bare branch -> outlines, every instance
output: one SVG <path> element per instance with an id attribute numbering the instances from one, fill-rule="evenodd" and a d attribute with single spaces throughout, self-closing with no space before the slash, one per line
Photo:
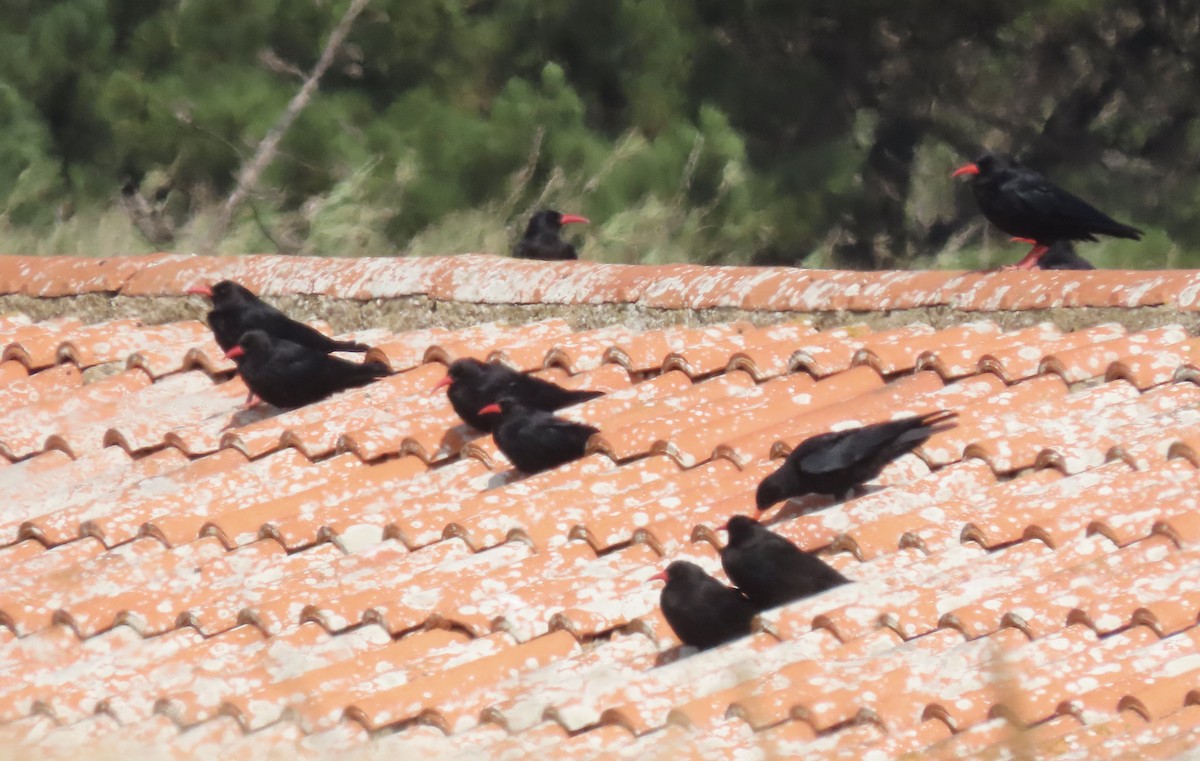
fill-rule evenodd
<path id="1" fill-rule="evenodd" d="M 231 223 L 234 214 L 246 197 L 254 188 L 261 174 L 275 157 L 280 141 L 300 113 L 308 104 L 315 93 L 320 79 L 328 69 L 349 32 L 354 21 L 370 0 L 353 0 L 344 15 L 332 32 L 324 49 L 313 70 L 291 101 L 278 121 L 262 140 L 249 164 L 245 165 L 239 173 L 237 186 L 227 199 L 199 253 L 211 253 L 223 238 Z"/>

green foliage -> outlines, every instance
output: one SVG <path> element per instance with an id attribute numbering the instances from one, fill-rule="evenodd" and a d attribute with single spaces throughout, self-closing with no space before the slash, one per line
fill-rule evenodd
<path id="1" fill-rule="evenodd" d="M 14 87 L 0 82 L 0 177 L 9 178 L 4 184 L 0 184 L 0 216 L 9 224 L 39 226 L 49 223 L 53 217 L 53 201 L 62 191 L 61 164 L 53 157 L 50 135 L 33 106 L 24 100 Z"/>
<path id="2" fill-rule="evenodd" d="M 311 101 L 295 121 L 221 250 L 278 250 L 349 255 L 507 250 L 530 212 L 547 206 L 588 215 L 594 223 L 576 236 L 585 257 L 615 261 L 785 262 L 847 266 L 980 262 L 1020 255 L 986 231 L 968 193 L 947 178 L 950 167 L 984 147 L 1008 149 L 1113 214 L 1152 231 L 1141 244 L 1121 241 L 1081 249 L 1097 263 L 1180 265 L 1182 251 L 1200 248 L 1200 119 L 1194 72 L 1200 53 L 1200 5 L 1183 3 L 1130 5 L 1112 0 L 851 2 L 572 0 L 559 3 L 372 0 Z M 34 240 L 75 248 L 64 235 L 103 223 L 118 240 L 129 241 L 109 213 L 122 186 L 161 188 L 169 199 L 179 249 L 199 241 L 241 168 L 292 98 L 349 1 L 125 0 L 12 1 L 0 20 L 0 232 L 23 246 Z"/>

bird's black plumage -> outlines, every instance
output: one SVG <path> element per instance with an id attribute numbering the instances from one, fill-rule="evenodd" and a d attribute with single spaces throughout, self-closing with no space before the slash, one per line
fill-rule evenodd
<path id="1" fill-rule="evenodd" d="M 588 390 L 568 390 L 548 381 L 521 373 L 496 362 L 486 363 L 470 358 L 455 360 L 449 367 L 447 376 L 438 385 L 448 387 L 447 394 L 452 407 L 463 421 L 480 431 L 491 432 L 500 418 L 496 414 L 480 415 L 479 410 L 503 397 L 517 399 L 527 407 L 550 412 L 601 396 L 603 392 Z"/>
<path id="2" fill-rule="evenodd" d="M 537 473 L 580 458 L 584 456 L 587 440 L 599 430 L 591 426 L 562 419 L 542 410 L 533 409 L 513 397 L 503 397 L 496 403 L 487 407 L 497 407 L 500 418 L 492 433 L 497 446 L 519 470 L 529 474 Z"/>
<path id="3" fill-rule="evenodd" d="M 782 500 L 811 493 L 837 495 L 876 477 L 887 463 L 921 445 L 934 433 L 952 427 L 955 413 L 940 411 L 861 427 L 817 435 L 802 442 L 788 456 L 778 470 L 765 478 L 758 487 L 756 501 L 758 509 L 763 510 Z"/>
<path id="4" fill-rule="evenodd" d="M 574 260 L 578 258 L 574 246 L 560 239 L 561 229 L 564 224 L 579 223 L 587 223 L 588 219 L 575 215 L 566 215 L 554 210 L 544 210 L 536 213 L 530 218 L 523 236 L 514 247 L 512 255 L 516 258 L 543 260 Z"/>
<path id="5" fill-rule="evenodd" d="M 353 341 L 337 341 L 302 323 L 287 317 L 282 311 L 260 299 L 244 287 L 230 280 L 222 280 L 209 288 L 201 287 L 189 289 L 189 292 L 207 295 L 212 299 L 213 308 L 207 313 L 207 321 L 219 346 L 226 351 L 237 345 L 242 335 L 250 330 L 262 330 L 273 338 L 284 340 L 326 353 L 337 351 L 366 352 L 370 347 Z"/>
<path id="6" fill-rule="evenodd" d="M 973 162 L 957 169 L 955 175 L 966 174 L 971 176 L 972 188 L 980 209 L 988 220 L 1008 234 L 1035 241 L 1035 249 L 1017 267 L 1030 269 L 1044 253 L 1045 249 L 1058 241 L 1097 241 L 1097 234 L 1136 240 L 1142 236 L 1141 230 L 1114 220 L 1085 201 L 1050 182 L 1039 173 L 1020 164 L 1010 156 L 1000 153 L 985 153 Z"/>
<path id="7" fill-rule="evenodd" d="M 1095 266 L 1078 254 L 1070 241 L 1058 241 L 1050 247 L 1037 263 L 1040 270 L 1094 270 Z"/>
<path id="8" fill-rule="evenodd" d="M 721 555 L 722 566 L 730 579 L 761 611 L 807 597 L 848 582 L 843 575 L 816 556 L 805 551 L 747 516 L 733 516 L 727 525 L 729 540 Z"/>
<path id="9" fill-rule="evenodd" d="M 262 400 L 281 408 L 294 408 L 320 400 L 338 391 L 366 385 L 390 373 L 386 365 L 376 362 L 354 363 L 290 341 L 273 338 L 262 330 L 252 330 L 242 335 L 237 345 L 230 350 L 229 355 L 234 357 L 240 374 L 250 390 Z"/>
<path id="10" fill-rule="evenodd" d="M 696 564 L 686 561 L 673 561 L 665 571 L 652 578 L 667 581 L 660 595 L 660 606 L 664 616 L 671 628 L 684 644 L 701 649 L 710 648 L 749 634 L 751 621 L 758 611 L 754 604 L 739 591 L 727 586 L 709 575 Z"/>

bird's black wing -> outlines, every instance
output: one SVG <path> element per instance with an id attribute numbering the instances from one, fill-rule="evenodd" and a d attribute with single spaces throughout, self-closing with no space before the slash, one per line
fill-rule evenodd
<path id="1" fill-rule="evenodd" d="M 269 311 L 263 311 L 256 316 L 263 322 L 262 328 L 274 337 L 327 353 L 335 351 L 366 351 L 368 347 L 359 343 L 338 341 L 327 336 L 310 326 L 292 319 L 276 309 L 264 304 Z"/>
<path id="2" fill-rule="evenodd" d="M 501 424 L 493 433 L 496 443 L 518 469 L 528 472 L 538 472 L 579 458 L 584 454 L 588 439 L 599 430 L 594 427 L 558 418 L 546 412 L 535 410 L 523 410 L 520 417 Z"/>
<path id="3" fill-rule="evenodd" d="M 553 411 L 603 395 L 603 392 L 587 390 L 568 390 L 546 380 L 522 374 L 512 379 L 510 390 L 516 394 L 526 406 L 547 411 Z"/>
<path id="4" fill-rule="evenodd" d="M 538 424 L 546 442 L 550 444 L 582 448 L 590 437 L 599 432 L 599 429 L 592 426 L 567 420 L 549 415 L 543 417 L 538 415 Z"/>
<path id="5" fill-rule="evenodd" d="M 388 374 L 388 368 L 380 362 L 360 363 L 330 356 L 310 350 L 299 381 L 308 380 L 332 392 L 363 385 Z"/>
<path id="6" fill-rule="evenodd" d="M 953 413 L 937 413 L 910 417 L 822 435 L 808 439 L 793 451 L 797 467 L 804 473 L 815 474 L 831 473 L 875 462 L 882 453 L 896 456 L 917 446 L 932 433 L 940 429 L 930 427 L 949 422 L 954 417 Z"/>
<path id="7" fill-rule="evenodd" d="M 874 426 L 822 434 L 806 440 L 797 447 L 789 458 L 801 472 L 814 475 L 840 471 L 866 460 L 885 443 L 895 437 L 893 433 L 883 431 Z"/>
<path id="8" fill-rule="evenodd" d="M 257 372 L 257 385 L 264 388 L 263 392 L 254 389 L 262 398 L 278 406 L 298 406 L 318 400 L 338 391 L 364 385 L 388 374 L 387 366 L 377 362 L 357 363 L 330 356 L 317 349 L 285 341 L 275 341 L 269 357 Z"/>
<path id="9" fill-rule="evenodd" d="M 1047 224 L 1066 229 L 1074 228 L 1082 233 L 1097 233 L 1126 238 L 1139 239 L 1142 231 L 1118 222 L 1075 195 L 1051 183 L 1039 174 L 1032 172 L 1024 172 L 1007 184 L 1006 189 L 1025 214 L 1033 215 L 1042 219 Z"/>
<path id="10" fill-rule="evenodd" d="M 816 593 L 848 581 L 843 575 L 820 558 L 795 546 L 782 537 L 766 531 L 768 535 L 763 542 L 762 552 L 776 564 L 782 577 L 793 580 L 793 587 L 796 581 L 801 581 L 812 590 L 808 593 Z"/>

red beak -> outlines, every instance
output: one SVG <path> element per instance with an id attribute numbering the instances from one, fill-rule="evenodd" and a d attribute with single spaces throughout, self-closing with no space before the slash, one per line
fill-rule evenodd
<path id="1" fill-rule="evenodd" d="M 666 582 L 668 578 L 667 572 L 665 570 L 649 578 L 647 582 L 659 580 Z"/>
<path id="2" fill-rule="evenodd" d="M 245 352 L 241 346 L 235 346 L 227 351 L 224 356 L 227 359 L 235 359 L 244 356 Z"/>
<path id="3" fill-rule="evenodd" d="M 563 214 L 560 221 L 563 225 L 575 223 L 589 224 L 590 222 L 587 218 L 577 215 Z"/>
<path id="4" fill-rule="evenodd" d="M 728 531 L 728 521 L 727 521 L 721 525 L 716 527 L 717 532 L 718 531 Z"/>
<path id="5" fill-rule="evenodd" d="M 491 414 L 500 414 L 501 410 L 499 404 L 495 403 L 492 403 L 480 409 L 477 413 L 478 415 Z"/>
<path id="6" fill-rule="evenodd" d="M 958 168 L 952 173 L 952 177 L 957 177 L 964 174 L 977 175 L 981 172 L 976 163 L 969 163 Z"/>
<path id="7" fill-rule="evenodd" d="M 191 294 L 202 295 L 211 298 L 212 294 L 211 288 L 207 286 L 199 285 L 191 287 L 186 290 L 186 294 Z"/>
<path id="8" fill-rule="evenodd" d="M 431 388 L 429 393 L 433 393 L 442 388 L 452 385 L 453 381 L 452 377 L 449 374 L 440 380 L 435 386 Z"/>
<path id="9" fill-rule="evenodd" d="M 1013 242 L 1023 243 L 1031 245 L 1037 245 L 1037 241 L 1033 239 L 1029 238 L 1019 237 L 1014 237 L 1009 240 Z"/>

